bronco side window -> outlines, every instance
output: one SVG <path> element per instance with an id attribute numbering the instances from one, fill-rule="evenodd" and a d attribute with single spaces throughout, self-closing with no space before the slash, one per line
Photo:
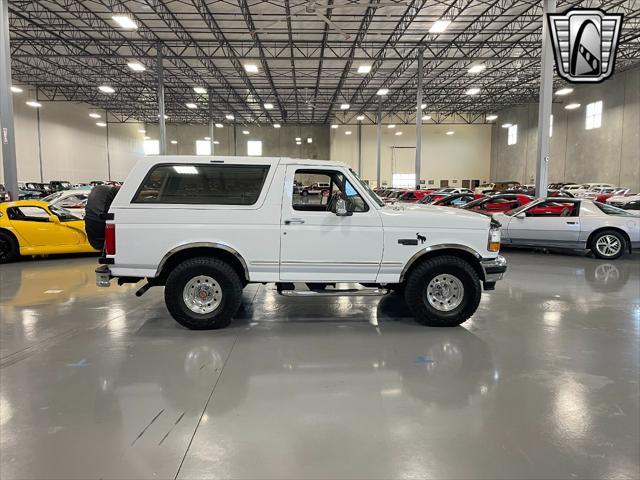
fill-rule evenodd
<path id="1" fill-rule="evenodd" d="M 260 195 L 269 169 L 268 165 L 219 165 L 197 164 L 162 164 L 153 167 L 143 182 L 133 199 L 133 203 L 180 204 L 239 205 L 252 205 L 256 203 Z"/>
<path id="2" fill-rule="evenodd" d="M 292 204 L 293 210 L 306 211 L 330 211 L 333 200 L 339 195 L 352 204 L 354 212 L 365 212 L 369 210 L 368 205 L 345 176 L 340 172 L 332 170 L 300 169 L 295 172 Z"/>

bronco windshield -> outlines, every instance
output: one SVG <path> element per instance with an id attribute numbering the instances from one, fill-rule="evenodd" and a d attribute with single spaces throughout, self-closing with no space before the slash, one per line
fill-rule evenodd
<path id="1" fill-rule="evenodd" d="M 380 207 L 384 206 L 384 202 L 380 198 L 365 182 L 361 180 L 354 170 L 349 169 L 354 178 L 355 178 L 361 187 L 367 192 L 371 199 L 375 201 Z"/>

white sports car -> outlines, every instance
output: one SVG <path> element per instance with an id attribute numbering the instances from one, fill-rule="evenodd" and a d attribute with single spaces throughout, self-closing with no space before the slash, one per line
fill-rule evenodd
<path id="1" fill-rule="evenodd" d="M 640 218 L 613 206 L 585 199 L 551 198 L 535 200 L 506 213 L 497 213 L 492 216 L 502 224 L 502 244 L 506 246 L 546 247 L 591 250 L 596 257 L 609 260 L 618 258 L 627 251 L 631 252 L 633 248 L 640 248 Z"/>

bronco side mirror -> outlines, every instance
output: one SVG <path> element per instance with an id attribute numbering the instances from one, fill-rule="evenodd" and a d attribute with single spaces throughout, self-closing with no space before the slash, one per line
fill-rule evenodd
<path id="1" fill-rule="evenodd" d="M 353 213 L 352 209 L 349 208 L 349 204 L 344 198 L 340 197 L 336 199 L 334 213 L 338 216 L 351 216 Z"/>

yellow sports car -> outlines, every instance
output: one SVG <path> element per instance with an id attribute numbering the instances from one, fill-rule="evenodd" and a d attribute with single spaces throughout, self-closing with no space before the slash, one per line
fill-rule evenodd
<path id="1" fill-rule="evenodd" d="M 5 263 L 15 260 L 21 255 L 34 255 L 97 252 L 88 242 L 83 221 L 64 209 L 36 200 L 22 200 L 20 201 L 0 203 L 0 263 Z"/>

